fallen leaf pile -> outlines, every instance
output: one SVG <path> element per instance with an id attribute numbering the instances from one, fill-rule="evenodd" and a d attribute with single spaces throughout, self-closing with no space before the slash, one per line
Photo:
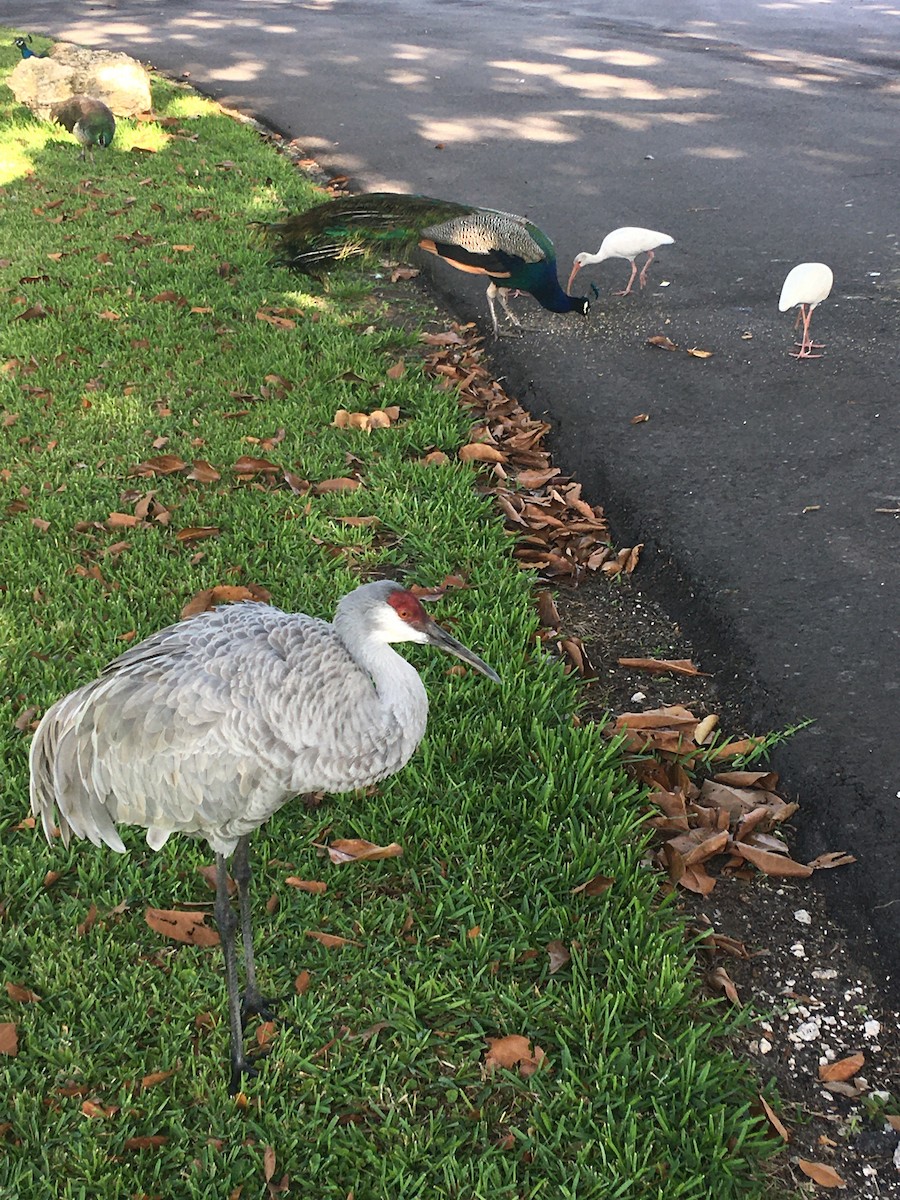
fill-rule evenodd
<path id="1" fill-rule="evenodd" d="M 856 861 L 851 854 L 824 854 L 806 865 L 793 859 L 784 840 L 774 832 L 798 810 L 798 804 L 785 802 L 775 791 L 779 781 L 776 772 L 757 770 L 720 771 L 699 782 L 695 778 L 698 768 L 744 755 L 760 744 L 761 739 L 748 738 L 712 745 L 716 717 L 699 718 L 681 705 L 670 705 L 644 712 L 622 714 L 606 726 L 606 736 L 622 738 L 625 751 L 636 755 L 628 769 L 648 790 L 647 823 L 655 832 L 652 860 L 667 873 L 671 884 L 707 896 L 721 877 L 751 878 L 758 871 L 777 877 L 808 877 L 815 870 L 845 865 Z M 728 992 L 725 980 L 712 981 Z"/>
<path id="2" fill-rule="evenodd" d="M 423 334 L 421 340 L 432 348 L 425 358 L 425 373 L 438 381 L 441 387 L 457 389 L 460 403 L 479 418 L 459 456 L 462 461 L 485 463 L 497 482 L 491 488 L 511 530 L 517 535 L 516 557 L 523 568 L 538 570 L 544 578 L 563 578 L 575 583 L 587 573 L 600 571 L 607 575 L 630 574 L 637 566 L 641 545 L 616 551 L 609 543 L 609 531 L 601 508 L 587 503 L 581 496 L 581 485 L 563 474 L 551 464 L 551 456 L 543 445 L 551 425 L 535 419 L 493 379 L 483 360 L 482 341 L 469 326 L 457 326 L 441 334 Z"/>

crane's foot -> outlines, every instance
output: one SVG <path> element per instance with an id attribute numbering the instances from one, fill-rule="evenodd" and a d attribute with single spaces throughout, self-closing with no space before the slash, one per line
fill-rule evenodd
<path id="1" fill-rule="evenodd" d="M 818 359 L 824 356 L 821 354 L 811 353 L 809 349 L 805 350 L 801 350 L 799 351 L 793 351 L 789 352 L 791 357 L 798 359 Z"/>
<path id="2" fill-rule="evenodd" d="M 632 290 L 630 286 L 624 290 L 619 291 L 615 291 L 612 293 L 614 296 L 623 297 L 632 294 Z"/>
<path id="3" fill-rule="evenodd" d="M 287 993 L 280 996 L 266 997 L 261 994 L 255 989 L 246 989 L 241 998 L 241 1025 L 244 1030 L 250 1017 L 257 1016 L 264 1021 L 270 1021 L 287 1028 L 297 1031 L 299 1027 L 291 1021 L 278 1015 L 277 1008 L 292 999 L 292 993 Z"/>
<path id="4" fill-rule="evenodd" d="M 824 349 L 826 344 L 813 342 L 805 343 L 796 343 L 795 341 L 794 345 L 799 347 L 801 350 L 806 349 Z"/>
<path id="5" fill-rule="evenodd" d="M 228 1090 L 229 1096 L 235 1097 L 242 1089 L 241 1085 L 244 1078 L 251 1079 L 257 1077 L 259 1072 L 242 1053 L 236 1054 L 232 1050 L 231 1061 L 231 1072 Z"/>

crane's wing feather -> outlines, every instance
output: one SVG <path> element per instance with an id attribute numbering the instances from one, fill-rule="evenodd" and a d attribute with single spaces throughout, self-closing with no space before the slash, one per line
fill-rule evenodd
<path id="1" fill-rule="evenodd" d="M 160 631 L 113 661 L 98 679 L 57 702 L 45 716 L 32 742 L 32 808 L 49 829 L 55 804 L 60 808 L 60 831 L 124 849 L 115 825 L 126 822 L 147 828 L 149 842 L 157 848 L 174 831 L 203 835 L 227 853 L 241 834 L 252 830 L 300 790 L 345 790 L 385 777 L 402 764 L 391 749 L 392 731 L 371 679 L 351 658 L 329 624 L 301 615 L 283 613 L 266 605 L 242 604 L 216 610 Z"/>

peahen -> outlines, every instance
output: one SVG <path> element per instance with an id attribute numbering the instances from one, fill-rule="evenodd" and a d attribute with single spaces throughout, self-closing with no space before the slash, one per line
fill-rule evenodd
<path id="1" fill-rule="evenodd" d="M 47 51 L 40 52 L 36 52 L 31 49 L 29 45 L 32 39 L 30 34 L 25 37 L 18 37 L 14 39 L 14 44 L 20 51 L 23 59 L 32 58 L 45 58 L 48 56 Z"/>
<path id="2" fill-rule="evenodd" d="M 85 95 L 75 95 L 51 105 L 50 116 L 67 130 L 74 135 L 82 147 L 79 159 L 84 160 L 88 149 L 93 162 L 93 147 L 98 146 L 105 149 L 112 143 L 116 125 L 113 113 L 105 103 L 93 97 Z"/>
<path id="3" fill-rule="evenodd" d="M 520 324 L 508 305 L 507 292 L 512 289 L 528 292 L 548 311 L 588 313 L 588 298 L 567 296 L 558 280 L 554 247 L 549 238 L 526 218 L 509 213 L 421 196 L 389 193 L 366 193 L 333 199 L 278 222 L 263 225 L 264 237 L 279 263 L 312 276 L 353 256 L 380 254 L 399 257 L 418 247 L 441 258 L 454 268 L 489 278 L 487 294 L 495 338 L 500 335 L 495 305 L 496 296 L 513 324 Z"/>

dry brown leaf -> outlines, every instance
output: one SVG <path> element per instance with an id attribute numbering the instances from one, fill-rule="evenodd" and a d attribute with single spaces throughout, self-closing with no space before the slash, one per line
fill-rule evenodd
<path id="1" fill-rule="evenodd" d="M 256 313 L 256 319 L 269 324 L 278 328 L 291 329 L 296 326 L 296 321 L 286 317 L 274 315 L 259 309 Z"/>
<path id="2" fill-rule="evenodd" d="M 16 1002 L 23 1003 L 31 1003 L 40 1002 L 41 997 L 31 990 L 16 984 L 7 982 L 5 986 L 10 999 Z"/>
<path id="3" fill-rule="evenodd" d="M 247 456 L 241 456 L 233 465 L 233 470 L 240 474 L 251 474 L 255 473 L 272 474 L 278 474 L 282 472 L 282 468 L 266 459 Z"/>
<path id="4" fill-rule="evenodd" d="M 684 659 L 677 660 L 646 658 L 618 658 L 618 664 L 626 667 L 643 670 L 652 673 L 668 673 L 692 676 L 700 675 L 709 677 L 709 673 L 701 672 L 690 660 Z"/>
<path id="5" fill-rule="evenodd" d="M 839 1174 L 830 1166 L 809 1161 L 798 1157 L 797 1164 L 802 1172 L 820 1186 L 827 1188 L 846 1188 L 846 1184 Z"/>
<path id="6" fill-rule="evenodd" d="M 731 848 L 738 854 L 752 863 L 766 874 L 772 876 L 799 877 L 807 877 L 813 873 L 812 868 L 793 860 L 786 854 L 782 854 L 760 849 L 745 842 L 734 842 Z"/>
<path id="7" fill-rule="evenodd" d="M 246 586 L 230 585 L 220 585 L 200 591 L 183 607 L 180 614 L 182 619 L 212 610 L 220 604 L 250 601 L 266 603 L 271 597 L 266 589 L 256 584 L 250 584 Z"/>
<path id="8" fill-rule="evenodd" d="M 404 851 L 398 843 L 392 843 L 387 846 L 381 846 L 370 842 L 364 839 L 335 839 L 325 847 L 332 862 L 338 864 L 354 861 L 370 861 L 401 856 Z"/>
<path id="9" fill-rule="evenodd" d="M 656 335 L 648 338 L 647 341 L 649 345 L 655 346 L 668 351 L 674 351 L 678 349 L 677 344 L 665 335 Z"/>
<path id="10" fill-rule="evenodd" d="M 775 1130 L 782 1138 L 786 1143 L 790 1140 L 789 1132 L 767 1101 L 763 1095 L 759 1094 L 759 1098 L 767 1118 Z"/>
<path id="11" fill-rule="evenodd" d="M 310 985 L 311 977 L 309 972 L 304 969 L 296 976 L 294 985 L 297 995 L 304 995 L 307 991 Z"/>
<path id="12" fill-rule="evenodd" d="M 82 1103 L 81 1110 L 84 1115 L 90 1118 L 103 1119 L 108 1118 L 116 1114 L 119 1110 L 119 1106 L 112 1105 L 104 1106 L 90 1100 L 86 1100 Z"/>
<path id="13" fill-rule="evenodd" d="M 467 929 L 467 939 L 473 940 L 480 936 L 481 932 L 481 927 L 479 923 Z"/>
<path id="14" fill-rule="evenodd" d="M 327 888 L 327 884 L 322 881 L 307 881 L 295 876 L 289 876 L 284 880 L 287 885 L 312 894 L 322 894 L 326 892 Z"/>
<path id="15" fill-rule="evenodd" d="M 458 452 L 459 459 L 464 462 L 470 462 L 474 461 L 494 463 L 504 463 L 508 461 L 507 455 L 496 447 L 482 442 L 473 442 L 461 447 Z"/>
<path id="16" fill-rule="evenodd" d="M 736 986 L 726 971 L 723 967 L 717 967 L 706 974 L 706 979 L 709 986 L 717 990 L 723 991 L 727 997 L 732 1003 L 736 1004 L 740 1003 L 738 992 Z"/>
<path id="17" fill-rule="evenodd" d="M 648 413 L 641 413 L 635 415 L 630 419 L 630 423 L 633 425 L 649 421 L 650 417 Z"/>
<path id="18" fill-rule="evenodd" d="M 571 894 L 583 893 L 588 896 L 599 896 L 615 884 L 615 879 L 601 874 L 597 874 L 587 881 L 571 889 Z"/>
<path id="19" fill-rule="evenodd" d="M 189 527 L 177 531 L 175 535 L 177 541 L 184 543 L 196 541 L 218 536 L 221 532 L 220 527 Z"/>
<path id="20" fill-rule="evenodd" d="M 706 359 L 712 356 L 713 352 L 695 347 L 686 349 L 687 354 L 703 359 Z"/>
<path id="21" fill-rule="evenodd" d="M 829 869 L 852 864 L 857 861 L 856 857 L 849 853 L 845 852 L 827 852 L 818 856 L 807 865 L 813 869 Z"/>
<path id="22" fill-rule="evenodd" d="M 263 1162 L 264 1168 L 264 1178 L 266 1183 L 270 1182 L 274 1174 L 276 1162 L 276 1156 L 274 1148 L 270 1145 L 265 1146 Z"/>
<path id="23" fill-rule="evenodd" d="M 197 912 L 174 910 L 159 910 L 148 906 L 145 912 L 145 919 L 148 925 L 157 932 L 178 942 L 205 947 L 217 945 L 221 942 L 218 932 L 205 924 L 205 914 Z"/>
<path id="24" fill-rule="evenodd" d="M 546 948 L 550 961 L 550 965 L 549 970 L 551 975 L 554 974 L 570 961 L 571 957 L 569 950 L 563 942 L 559 940 L 553 940 L 547 944 Z"/>
<path id="25" fill-rule="evenodd" d="M 150 475 L 155 474 L 166 475 L 175 473 L 186 467 L 187 463 L 177 455 L 168 454 L 146 460 L 133 469 L 133 473 L 143 475 Z"/>
<path id="26" fill-rule="evenodd" d="M 362 486 L 359 480 L 349 477 L 336 477 L 315 483 L 312 487 L 313 493 L 317 495 L 338 491 L 356 490 Z"/>
<path id="27" fill-rule="evenodd" d="M 186 478 L 195 480 L 199 482 L 215 482 L 221 479 L 220 473 L 208 462 L 204 460 L 194 460 L 190 471 L 186 473 Z"/>
<path id="28" fill-rule="evenodd" d="M 388 369 L 386 373 L 388 378 L 395 380 L 402 378 L 406 371 L 405 360 L 399 360 Z"/>
<path id="29" fill-rule="evenodd" d="M 79 923 L 76 928 L 76 932 L 77 936 L 81 937 L 85 936 L 92 928 L 96 920 L 97 914 L 97 906 L 92 903 L 83 922 Z"/>
<path id="30" fill-rule="evenodd" d="M 173 303 L 180 307 L 186 306 L 188 302 L 184 296 L 172 290 L 165 290 L 151 297 L 151 302 L 158 303 Z"/>
<path id="31" fill-rule="evenodd" d="M 425 333 L 420 334 L 419 340 L 427 344 L 438 346 L 463 345 L 463 338 L 457 333 L 453 331 L 446 332 L 437 334 Z"/>
<path id="32" fill-rule="evenodd" d="M 448 455 L 442 451 L 435 450 L 428 453 L 423 458 L 419 460 L 423 465 L 432 466 L 440 466 L 448 464 L 450 460 Z"/>
<path id="33" fill-rule="evenodd" d="M 863 1053 L 859 1052 L 829 1064 L 820 1064 L 818 1071 L 819 1079 L 823 1081 L 845 1081 L 854 1077 L 862 1068 L 865 1062 L 865 1057 Z"/>
<path id="34" fill-rule="evenodd" d="M 123 1150 L 137 1150 L 157 1148 L 168 1143 L 169 1137 L 165 1135 L 141 1135 L 127 1139 L 123 1144 Z"/>
<path id="35" fill-rule="evenodd" d="M 17 1057 L 18 1049 L 17 1028 L 15 1023 L 11 1022 L 0 1022 L 0 1054 L 10 1057 Z"/>
<path id="36" fill-rule="evenodd" d="M 344 937 L 317 931 L 306 931 L 306 935 L 318 941 L 328 948 L 338 948 L 348 945 L 359 947 L 360 943 Z"/>
<path id="37" fill-rule="evenodd" d="M 199 866 L 197 870 L 204 880 L 209 888 L 214 892 L 217 890 L 217 869 L 215 865 Z M 226 873 L 226 888 L 229 896 L 233 896 L 237 894 L 237 886 L 234 880 L 230 875 Z"/>
<path id="38" fill-rule="evenodd" d="M 43 319 L 51 315 L 53 310 L 47 308 L 39 302 L 37 302 L 15 316 L 12 320 L 22 320 L 22 321 Z"/>
<path id="39" fill-rule="evenodd" d="M 170 1069 L 151 1073 L 144 1076 L 141 1081 L 141 1085 L 142 1089 L 146 1090 L 167 1079 L 176 1074 L 179 1068 Z"/>
<path id="40" fill-rule="evenodd" d="M 535 1044 L 533 1050 L 529 1039 L 520 1035 L 510 1035 L 502 1038 L 486 1038 L 489 1048 L 485 1055 L 484 1062 L 487 1071 L 491 1072 L 499 1067 L 509 1069 L 518 1066 L 520 1074 L 527 1077 L 533 1074 L 547 1058 L 542 1048 Z"/>

